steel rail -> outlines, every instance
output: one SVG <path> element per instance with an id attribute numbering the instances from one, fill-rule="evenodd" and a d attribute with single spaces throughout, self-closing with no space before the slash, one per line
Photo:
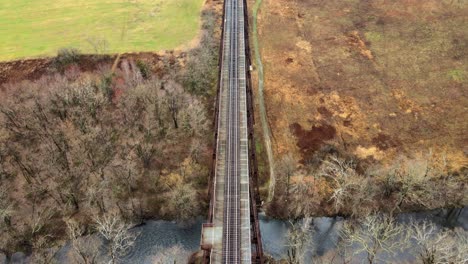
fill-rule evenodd
<path id="1" fill-rule="evenodd" d="M 217 96 L 217 107 L 215 123 L 217 123 L 217 130 L 215 134 L 215 146 L 216 152 L 213 156 L 213 161 L 211 178 L 213 183 L 209 191 L 211 198 L 208 221 L 203 227 L 206 232 L 202 231 L 202 248 L 205 252 L 203 258 L 205 263 L 230 263 L 262 263 L 262 257 L 263 253 L 259 231 L 255 194 L 251 176 L 256 175 L 256 168 L 252 174 L 250 167 L 255 160 L 251 160 L 249 152 L 255 151 L 252 147 L 252 103 L 250 81 L 250 72 L 246 69 L 250 63 L 250 56 L 248 50 L 248 20 L 246 6 L 246 0 L 225 0 L 223 6 L 223 27 L 222 44 L 220 52 L 219 86 Z"/>
<path id="2" fill-rule="evenodd" d="M 239 38 L 238 40 L 239 30 L 238 26 L 239 15 L 238 0 L 230 0 L 230 19 L 229 24 L 230 30 L 230 37 L 229 78 L 228 107 L 226 119 L 228 124 L 227 135 L 228 141 L 226 147 L 227 159 L 226 166 L 226 175 L 224 208 L 223 237 L 223 263 L 240 263 L 240 228 L 241 224 L 240 219 L 240 197 L 239 192 L 240 188 L 239 167 L 239 146 L 240 142 L 239 133 L 239 103 L 238 99 L 239 83 L 239 65 L 238 61 L 239 53 Z"/>

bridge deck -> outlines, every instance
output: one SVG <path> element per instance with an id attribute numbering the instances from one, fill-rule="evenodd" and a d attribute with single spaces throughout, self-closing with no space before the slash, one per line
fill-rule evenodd
<path id="1" fill-rule="evenodd" d="M 251 244 L 250 205 L 249 166 L 249 156 L 247 112 L 246 71 L 244 4 L 244 0 L 225 0 L 225 15 L 220 86 L 218 101 L 219 105 L 217 150 L 213 194 L 213 220 L 211 224 L 205 225 L 202 244 L 209 244 L 211 248 L 211 263 L 251 263 L 252 248 Z"/>

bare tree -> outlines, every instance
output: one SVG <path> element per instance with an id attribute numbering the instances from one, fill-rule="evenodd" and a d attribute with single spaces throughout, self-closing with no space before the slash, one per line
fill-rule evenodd
<path id="1" fill-rule="evenodd" d="M 289 196 L 291 184 L 291 178 L 295 172 L 296 171 L 297 163 L 291 153 L 289 153 L 285 155 L 275 164 L 276 166 L 276 170 L 278 175 L 286 178 L 286 198 L 288 202 L 289 200 Z"/>
<path id="2" fill-rule="evenodd" d="M 206 110 L 202 102 L 191 96 L 187 102 L 188 106 L 183 108 L 184 109 L 183 113 L 184 119 L 184 126 L 188 131 L 190 135 L 194 134 L 198 136 L 204 136 L 207 131 L 209 124 L 207 117 Z"/>
<path id="3" fill-rule="evenodd" d="M 186 102 L 184 92 L 182 86 L 181 86 L 173 81 L 168 81 L 164 86 L 165 92 L 166 90 L 165 101 L 167 107 L 168 107 L 170 114 L 172 120 L 174 125 L 174 128 L 177 129 L 179 128 L 179 114 L 180 110 L 184 107 Z"/>
<path id="4" fill-rule="evenodd" d="M 196 139 L 192 141 L 190 147 L 190 153 L 191 159 L 198 163 L 200 163 L 200 158 L 203 150 L 206 146 L 201 140 L 197 139 Z"/>
<path id="5" fill-rule="evenodd" d="M 100 217 L 95 220 L 96 228 L 99 233 L 108 243 L 108 248 L 110 255 L 112 264 L 117 263 L 118 260 L 128 254 L 134 245 L 136 239 L 138 234 L 134 232 L 128 232 L 131 226 L 123 221 L 121 218 L 115 215 L 105 215 L 102 217 Z"/>
<path id="6" fill-rule="evenodd" d="M 85 204 L 89 211 L 90 210 L 92 214 L 97 213 L 105 213 L 106 211 L 106 207 L 104 198 L 106 191 L 109 187 L 109 181 L 106 177 L 105 179 L 99 181 L 90 183 L 86 191 L 85 200 Z M 96 207 L 100 210 L 98 212 L 94 212 L 93 208 L 97 208 Z"/>
<path id="7" fill-rule="evenodd" d="M 354 184 L 352 193 L 349 198 L 349 203 L 348 207 L 351 212 L 352 216 L 364 217 L 378 211 L 378 206 L 375 201 L 376 199 L 375 195 L 379 193 L 379 191 L 371 178 L 361 176 L 353 180 Z"/>
<path id="8" fill-rule="evenodd" d="M 291 210 L 291 217 L 310 216 L 313 211 L 320 205 L 320 200 L 314 197 L 314 187 L 315 189 L 313 178 L 302 175 L 299 175 L 297 180 L 291 186 L 291 203 L 288 204 Z"/>
<path id="9" fill-rule="evenodd" d="M 359 178 L 355 169 L 355 165 L 354 161 L 350 160 L 345 160 L 333 155 L 323 161 L 319 171 L 319 175 L 328 179 L 331 179 L 334 188 L 332 196 L 330 199 L 334 201 L 334 206 L 337 213 L 344 205 L 346 201 L 349 199 L 352 192 L 358 185 L 355 180 Z"/>
<path id="10" fill-rule="evenodd" d="M 161 249 L 152 259 L 154 264 L 178 264 L 187 263 L 190 252 L 182 247 L 180 244 L 165 249 Z"/>
<path id="11" fill-rule="evenodd" d="M 96 54 L 103 54 L 107 53 L 109 45 L 108 41 L 106 39 L 97 37 L 91 37 L 91 36 L 86 39 L 86 40 L 90 46 L 91 46 Z"/>
<path id="12" fill-rule="evenodd" d="M 34 204 L 32 212 L 27 225 L 26 229 L 28 232 L 29 237 L 33 238 L 41 232 L 48 222 L 52 217 L 53 211 L 53 209 L 49 208 L 40 209 L 36 209 Z"/>
<path id="13" fill-rule="evenodd" d="M 28 243 L 31 243 L 32 251 L 31 262 L 41 264 L 52 264 L 56 262 L 53 257 L 55 252 L 52 248 L 51 242 L 52 236 L 46 232 L 45 228 L 47 223 L 52 216 L 52 210 L 47 208 L 42 211 L 33 208 L 33 214 L 28 227 L 22 232 L 26 231 L 26 236 L 29 237 Z"/>
<path id="14" fill-rule="evenodd" d="M 411 204 L 412 203 L 421 204 L 428 207 L 425 202 L 425 199 L 420 199 L 425 195 L 428 190 L 428 186 L 429 174 L 430 168 L 427 161 L 412 161 L 411 163 L 407 162 L 403 162 L 399 164 L 397 168 L 391 173 L 394 173 L 401 183 L 401 187 L 398 193 L 398 199 L 395 205 L 394 209 L 399 209 L 402 204 L 405 203 Z"/>
<path id="15" fill-rule="evenodd" d="M 410 245 L 409 241 L 410 233 L 405 230 L 405 226 L 395 222 L 394 218 L 388 215 L 371 215 L 353 225 L 351 222 L 345 223 L 341 232 L 341 236 L 347 248 L 356 247 L 354 255 L 364 252 L 367 256 L 367 261 L 371 264 L 377 262 L 379 253 L 385 253 L 391 255 L 402 251 Z"/>
<path id="16" fill-rule="evenodd" d="M 69 237 L 73 251 L 73 257 L 76 263 L 83 264 L 97 264 L 96 258 L 98 253 L 98 246 L 95 239 L 88 237 L 84 237 L 86 231 L 84 226 L 70 220 L 67 224 L 67 229 Z"/>
<path id="17" fill-rule="evenodd" d="M 11 222 L 11 216 L 13 212 L 13 208 L 11 200 L 9 198 L 8 191 L 5 185 L 0 185 L 0 231 L 3 227 L 11 225 L 10 220 Z"/>
<path id="18" fill-rule="evenodd" d="M 288 231 L 287 238 L 288 238 L 287 251 L 287 262 L 290 264 L 301 264 L 306 263 L 304 257 L 308 250 L 312 248 L 312 231 L 310 228 L 311 218 L 305 218 L 300 222 L 295 222 L 297 223 L 290 222 L 291 227 Z"/>
<path id="19" fill-rule="evenodd" d="M 34 248 L 34 250 L 31 255 L 30 259 L 30 263 L 41 264 L 53 264 L 58 263 L 54 258 L 54 253 L 52 249 L 40 248 L 42 249 L 36 248 Z"/>
<path id="20" fill-rule="evenodd" d="M 460 263 L 468 263 L 468 232 L 462 229 L 452 230 L 447 230 L 442 228 L 438 228 L 434 223 L 424 221 L 422 222 L 412 222 L 410 226 L 412 233 L 412 237 L 416 242 L 417 246 L 413 250 L 417 255 L 419 260 L 424 264 Z"/>
<path id="21" fill-rule="evenodd" d="M 143 143 L 138 143 L 135 148 L 137 156 L 139 157 L 143 165 L 143 168 L 148 169 L 150 166 L 153 159 L 153 156 L 156 154 L 157 150 L 153 144 Z"/>
<path id="22" fill-rule="evenodd" d="M 177 220 L 181 222 L 185 222 L 192 219 L 199 214 L 199 204 L 197 200 L 197 195 L 196 190 L 189 184 L 185 183 L 181 183 L 174 186 L 169 195 L 167 211 L 172 215 L 176 217 Z"/>
<path id="23" fill-rule="evenodd" d="M 2 235 L 0 237 L 0 253 L 4 254 L 5 255 L 10 255 L 14 253 L 16 251 L 10 246 L 13 244 L 17 241 L 17 237 L 14 236 L 13 232 L 10 231 L 12 230 L 4 229 L 0 228 L 0 231 Z"/>
<path id="24" fill-rule="evenodd" d="M 457 228 L 453 231 L 453 235 L 451 239 L 452 242 L 447 242 L 453 244 L 452 250 L 448 250 L 442 253 L 442 260 L 447 262 L 460 263 L 468 263 L 468 232 L 461 228 Z"/>

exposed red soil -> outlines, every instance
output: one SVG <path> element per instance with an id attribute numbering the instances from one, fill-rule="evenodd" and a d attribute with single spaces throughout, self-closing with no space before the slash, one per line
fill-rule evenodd
<path id="1" fill-rule="evenodd" d="M 380 133 L 379 133 L 377 137 L 372 139 L 372 143 L 377 146 L 380 150 L 386 150 L 390 148 L 393 148 L 398 147 L 402 144 L 396 139 L 394 139 L 388 135 Z"/>
<path id="2" fill-rule="evenodd" d="M 4 62 L 0 62 L 0 85 L 10 83 L 20 82 L 24 80 L 34 81 L 46 75 L 51 75 L 57 72 L 53 65 L 53 58 L 41 58 L 37 59 L 30 59 Z M 149 52 L 141 53 L 126 53 L 122 55 L 119 64 L 119 68 L 124 60 L 135 61 L 141 60 L 146 63 L 150 68 L 152 72 L 161 75 L 163 71 L 164 67 L 185 61 L 186 56 L 186 52 L 176 52 L 171 51 L 163 53 L 153 53 Z M 93 72 L 113 64 L 118 54 L 112 55 L 81 55 L 78 63 L 68 67 L 65 71 L 66 76 L 73 75 L 73 72 Z"/>
<path id="3" fill-rule="evenodd" d="M 312 126 L 311 130 L 307 130 L 303 129 L 301 125 L 297 123 L 295 123 L 290 126 L 291 130 L 297 138 L 297 145 L 301 151 L 302 157 L 306 160 L 310 158 L 314 155 L 315 151 L 319 150 L 321 146 L 323 146 L 326 140 L 330 140 L 334 138 L 336 134 L 336 129 L 332 126 L 325 124 L 320 125 L 322 126 Z"/>

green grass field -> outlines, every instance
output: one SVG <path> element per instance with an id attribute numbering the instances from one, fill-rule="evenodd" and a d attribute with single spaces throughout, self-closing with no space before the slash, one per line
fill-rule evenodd
<path id="1" fill-rule="evenodd" d="M 156 51 L 174 48 L 189 42 L 197 35 L 200 24 L 200 13 L 204 0 L 53 0 L 0 0 L 0 60 L 11 60 L 21 58 L 55 55 L 58 49 L 68 47 L 78 48 L 84 53 L 104 52 L 108 53 L 140 51 Z"/>

